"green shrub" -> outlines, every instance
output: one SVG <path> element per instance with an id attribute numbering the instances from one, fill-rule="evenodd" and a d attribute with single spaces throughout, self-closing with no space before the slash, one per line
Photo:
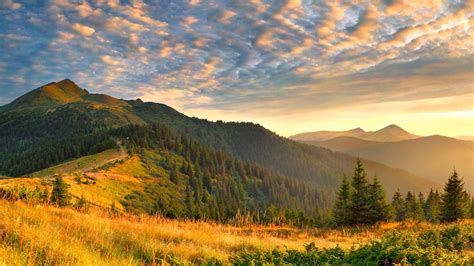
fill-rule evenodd
<path id="1" fill-rule="evenodd" d="M 338 246 L 334 248 L 324 249 L 318 249 L 313 242 L 305 246 L 305 251 L 289 250 L 274 250 L 271 252 L 243 252 L 231 258 L 231 263 L 242 265 L 262 265 L 271 264 L 278 265 L 285 264 L 308 265 L 323 265 L 327 264 L 336 265 L 348 264 L 359 265 L 400 264 L 425 265 L 437 264 L 441 265 L 450 264 L 468 264 L 472 262 L 472 258 L 463 255 L 459 251 L 466 247 L 467 243 L 473 239 L 472 226 L 468 225 L 464 226 L 455 225 L 445 229 L 439 230 L 430 229 L 421 233 L 392 231 L 388 233 L 381 239 L 346 251 Z"/>

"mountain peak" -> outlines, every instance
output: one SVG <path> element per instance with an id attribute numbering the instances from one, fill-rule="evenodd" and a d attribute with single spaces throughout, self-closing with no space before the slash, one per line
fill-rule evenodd
<path id="1" fill-rule="evenodd" d="M 417 138 L 418 136 L 410 133 L 405 130 L 399 126 L 394 124 L 391 124 L 377 131 L 369 132 L 369 133 L 365 138 L 365 139 L 373 141 L 386 142 L 395 141 L 399 141 Z"/>
<path id="2" fill-rule="evenodd" d="M 88 91 L 81 88 L 75 83 L 69 79 L 65 79 L 58 82 L 52 82 L 44 85 L 18 98 L 9 105 L 16 108 L 21 107 L 33 107 L 51 105 L 60 104 L 64 104 L 81 100 L 82 97 L 89 94 Z"/>
<path id="3" fill-rule="evenodd" d="M 363 128 L 358 127 L 350 130 L 349 131 L 349 132 L 358 133 L 365 133 L 365 130 L 361 129 Z"/>
<path id="4" fill-rule="evenodd" d="M 408 132 L 399 126 L 395 124 L 391 124 L 377 131 L 397 131 Z"/>

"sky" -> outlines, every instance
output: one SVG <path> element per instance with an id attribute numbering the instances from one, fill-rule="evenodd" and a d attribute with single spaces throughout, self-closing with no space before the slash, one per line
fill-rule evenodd
<path id="1" fill-rule="evenodd" d="M 388 0 L 370 1 L 300 0 L 69 0 L 0 0 L 0 105 L 44 84 L 68 78 L 91 92 L 108 94 L 116 97 L 165 103 L 188 115 L 213 120 L 256 122 L 283 136 L 309 131 L 324 130 L 342 130 L 359 127 L 374 131 L 389 124 L 396 124 L 415 134 L 424 135 L 440 134 L 451 136 L 474 135 L 474 1 L 453 0 L 445 1 Z"/>

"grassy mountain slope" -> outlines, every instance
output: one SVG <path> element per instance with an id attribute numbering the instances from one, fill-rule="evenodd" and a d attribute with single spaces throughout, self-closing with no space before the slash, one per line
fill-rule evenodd
<path id="1" fill-rule="evenodd" d="M 332 152 L 326 149 L 301 144 L 281 137 L 258 125 L 251 123 L 233 123 L 213 122 L 196 118 L 190 118 L 163 104 L 145 103 L 139 100 L 133 101 L 124 101 L 106 95 L 90 94 L 70 81 L 64 81 L 55 84 L 67 84 L 67 86 L 54 85 L 57 91 L 45 99 L 56 99 L 40 105 L 34 98 L 31 93 L 21 97 L 0 111 L 0 147 L 7 152 L 0 154 L 0 174 L 17 175 L 28 174 L 71 159 L 89 155 L 116 147 L 115 141 L 107 135 L 107 130 L 129 124 L 142 124 L 160 123 L 180 133 L 186 134 L 203 144 L 226 152 L 242 159 L 257 163 L 284 175 L 309 183 L 315 187 L 334 191 L 341 181 L 343 174 L 351 175 L 355 161 L 354 157 Z M 378 175 L 390 194 L 399 187 L 403 191 L 411 190 L 424 191 L 437 184 L 398 169 L 394 169 L 378 163 L 366 161 L 369 176 Z M 26 160 L 32 160 L 28 167 L 14 168 Z M 72 92 L 63 92 L 63 88 L 69 88 Z"/>
<path id="2" fill-rule="evenodd" d="M 159 214 L 172 218 L 191 218 L 224 221 L 235 218 L 236 212 L 244 213 L 248 219 L 260 222 L 278 220 L 288 222 L 311 223 L 316 214 L 314 205 L 323 208 L 330 207 L 322 194 L 299 181 L 289 179 L 271 172 L 261 167 L 242 162 L 225 154 L 214 152 L 205 147 L 182 136 L 174 136 L 166 128 L 155 125 L 151 127 L 132 126 L 112 131 L 111 135 L 124 140 L 131 153 L 124 158 L 121 151 L 106 151 L 96 155 L 83 157 L 42 171 L 38 174 L 62 173 L 66 181 L 71 187 L 70 191 L 75 198 L 84 196 L 91 204 L 99 207 L 108 208 L 114 203 L 128 212 L 139 214 Z M 51 175 L 46 178 L 19 178 L 0 180 L 0 195 L 12 195 L 7 197 L 24 198 L 31 200 L 39 200 L 44 190 L 51 188 Z M 114 152 L 115 160 L 103 161 L 104 154 Z"/>
<path id="3" fill-rule="evenodd" d="M 437 135 L 398 142 L 374 142 L 348 137 L 342 137 L 320 142 L 307 142 L 316 146 L 325 147 L 332 150 L 342 152 L 383 163 L 390 166 L 403 169 L 438 182 L 443 182 L 454 168 L 463 176 L 468 190 L 474 193 L 474 141 L 465 141 Z"/>

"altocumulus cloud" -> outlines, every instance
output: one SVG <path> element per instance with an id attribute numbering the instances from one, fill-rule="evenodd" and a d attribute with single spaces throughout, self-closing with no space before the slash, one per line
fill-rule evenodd
<path id="1" fill-rule="evenodd" d="M 333 108 L 342 104 L 420 100 L 438 97 L 462 95 L 472 92 L 472 57 L 474 50 L 473 29 L 474 23 L 473 2 L 468 0 L 438 1 L 369 1 L 263 0 L 236 1 L 226 0 L 127 1 L 111 0 L 53 0 L 47 1 L 3 0 L 0 4 L 0 95 L 4 103 L 41 84 L 68 77 L 91 91 L 113 94 L 118 97 L 137 97 L 166 103 L 192 113 L 221 110 L 237 113 L 246 109 L 264 113 L 270 110 L 273 115 Z M 429 79 L 434 73 L 438 82 Z"/>

